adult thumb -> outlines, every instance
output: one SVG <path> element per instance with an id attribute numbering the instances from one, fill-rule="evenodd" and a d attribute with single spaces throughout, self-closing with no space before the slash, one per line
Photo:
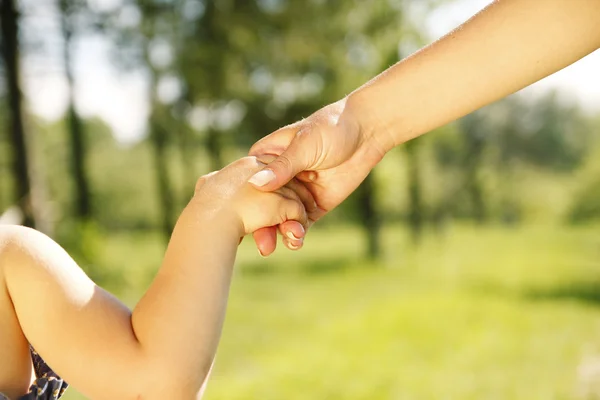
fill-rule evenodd
<path id="1" fill-rule="evenodd" d="M 314 153 L 316 150 L 307 139 L 307 135 L 303 135 L 300 131 L 294 138 L 286 150 L 281 154 L 264 169 L 258 172 L 249 179 L 249 182 L 259 189 L 265 191 L 271 191 L 279 189 L 293 179 L 299 173 L 309 168 L 312 164 L 311 160 L 315 160 Z"/>

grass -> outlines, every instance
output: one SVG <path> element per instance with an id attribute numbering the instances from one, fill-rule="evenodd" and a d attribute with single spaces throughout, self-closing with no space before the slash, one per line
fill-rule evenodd
<path id="1" fill-rule="evenodd" d="M 414 249 L 402 228 L 389 227 L 384 234 L 384 255 L 378 264 L 362 260 L 364 242 L 356 227 L 334 228 L 311 232 L 303 251 L 293 254 L 282 250 L 267 260 L 260 259 L 249 240 L 242 243 L 224 333 L 206 400 L 264 399 L 371 399 L 596 399 L 585 392 L 595 383 L 595 358 L 600 356 L 600 228 L 529 227 L 517 229 L 461 227 L 452 227 L 442 236 L 428 235 L 418 249 Z M 133 303 L 151 277 L 162 250 L 158 239 L 116 235 L 108 241 L 99 263 L 114 272 L 127 252 L 144 255 L 128 261 L 118 288 L 122 297 Z M 83 399 L 71 388 L 66 400 Z"/>

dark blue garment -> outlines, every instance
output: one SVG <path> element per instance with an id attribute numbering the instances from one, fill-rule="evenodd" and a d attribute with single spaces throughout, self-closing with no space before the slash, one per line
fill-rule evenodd
<path id="1" fill-rule="evenodd" d="M 31 385 L 29 392 L 25 395 L 20 397 L 18 400 L 57 400 L 63 395 L 68 386 L 68 384 L 52 371 L 49 367 L 37 353 L 33 348 L 30 348 L 32 361 L 33 362 L 36 378 L 35 382 Z M 0 393 L 0 400 L 10 400 L 7 397 Z"/>

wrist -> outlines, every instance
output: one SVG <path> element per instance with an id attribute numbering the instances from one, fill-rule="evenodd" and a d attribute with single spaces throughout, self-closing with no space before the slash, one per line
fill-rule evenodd
<path id="1" fill-rule="evenodd" d="M 368 98 L 368 94 L 362 88 L 355 91 L 348 96 L 346 102 L 345 112 L 352 116 L 358 128 L 361 139 L 364 145 L 377 150 L 384 155 L 399 144 L 390 128 L 390 124 L 380 110 L 375 106 L 375 102 Z"/>
<path id="2" fill-rule="evenodd" d="M 227 206 L 228 202 L 220 201 L 213 199 L 212 201 L 201 198 L 199 195 L 195 195 L 186 207 L 183 214 L 190 215 L 193 221 L 205 226 L 210 224 L 216 230 L 227 234 L 238 239 L 246 235 L 243 222 L 241 216 L 231 207 Z"/>

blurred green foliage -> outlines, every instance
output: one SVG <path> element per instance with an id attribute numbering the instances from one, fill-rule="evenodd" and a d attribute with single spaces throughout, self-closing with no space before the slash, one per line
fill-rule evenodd
<path id="1" fill-rule="evenodd" d="M 280 253 L 267 260 L 259 259 L 248 238 L 242 246 L 225 333 L 208 399 L 484 399 L 575 399 L 589 388 L 577 371 L 586 356 L 597 357 L 599 287 L 597 226 L 591 223 L 600 216 L 600 118 L 587 115 L 554 92 L 533 99 L 516 94 L 390 152 L 362 188 L 316 226 L 301 254 Z M 159 266 L 165 245 L 164 230 L 191 196 L 196 178 L 246 154 L 248 147 L 259 138 L 338 99 L 405 55 L 402 50 L 424 45 L 422 22 L 410 10 L 417 3 L 397 0 L 305 1 L 283 0 L 125 0 L 113 10 L 99 9 L 96 3 L 79 0 L 70 15 L 75 39 L 94 32 L 113 43 L 113 62 L 126 72 L 147 77 L 149 116 L 147 134 L 134 143 L 119 143 L 103 120 L 82 119 L 93 214 L 89 221 L 78 218 L 71 160 L 73 156 L 66 120 L 50 123 L 29 115 L 26 132 L 43 223 L 95 281 L 132 305 L 142 296 Z M 0 128 L 0 213 L 16 202 L 8 134 Z M 0 125 L 6 126 L 6 110 L 0 106 Z M 365 214 L 365 205 L 375 205 L 376 215 Z M 419 2 L 426 10 L 441 1 Z M 40 51 L 39 46 L 23 46 L 28 52 Z M 81 398 L 71 389 L 68 400 Z M 0 99 L 7 97 L 0 85 Z"/>
<path id="2" fill-rule="evenodd" d="M 150 111 L 147 136 L 130 145 L 116 142 L 108 127 L 98 120 L 84 120 L 85 173 L 91 193 L 94 225 L 109 232 L 125 229 L 166 230 L 191 193 L 196 178 L 240 156 L 261 136 L 307 115 L 329 102 L 335 101 L 405 55 L 399 49 L 416 48 L 425 42 L 413 3 L 388 0 L 309 2 L 274 0 L 253 1 L 229 0 L 123 0 L 120 7 L 104 9 L 81 0 L 68 4 L 63 18 L 71 28 L 72 41 L 93 33 L 111 40 L 115 64 L 127 71 L 148 76 Z M 531 99 L 516 95 L 489 106 L 414 142 L 421 145 L 393 151 L 375 172 L 368 191 L 359 191 L 322 223 L 354 222 L 366 225 L 374 218 L 362 213 L 365 204 L 375 204 L 387 221 L 406 220 L 417 231 L 422 224 L 442 227 L 449 218 L 472 219 L 481 223 L 499 221 L 510 223 L 531 220 L 585 220 L 597 216 L 595 180 L 585 175 L 598 142 L 599 123 L 554 93 Z M 74 156 L 66 121 L 51 124 L 30 118 L 28 136 L 33 159 L 32 173 L 43 186 L 43 218 L 50 220 L 44 225 L 56 227 L 78 219 L 75 212 L 78 207 L 71 161 Z M 0 206 L 2 210 L 15 203 L 9 166 L 11 156 L 5 133 L 0 133 L 0 189 Z M 424 2 L 420 8 L 434 7 L 437 2 Z M 27 1 L 22 8 L 25 19 L 29 10 Z"/>
<path id="3" fill-rule="evenodd" d="M 292 255 L 281 252 L 266 260 L 259 257 L 249 239 L 241 245 L 223 339 L 206 397 L 210 399 L 466 399 L 593 399 L 598 392 L 586 370 L 599 357 L 600 313 L 597 227 L 575 228 L 544 226 L 518 228 L 469 226 L 450 224 L 444 235 L 426 234 L 419 249 L 412 246 L 404 226 L 388 226 L 383 233 L 384 258 L 373 264 L 360 259 L 368 243 L 355 226 L 339 226 L 312 231 L 302 252 Z M 120 273 L 125 284 L 118 294 L 133 306 L 143 291 L 157 268 L 161 253 L 159 236 L 135 233 L 110 236 L 99 258 L 103 269 Z M 84 399 L 70 388 L 66 400 Z"/>

